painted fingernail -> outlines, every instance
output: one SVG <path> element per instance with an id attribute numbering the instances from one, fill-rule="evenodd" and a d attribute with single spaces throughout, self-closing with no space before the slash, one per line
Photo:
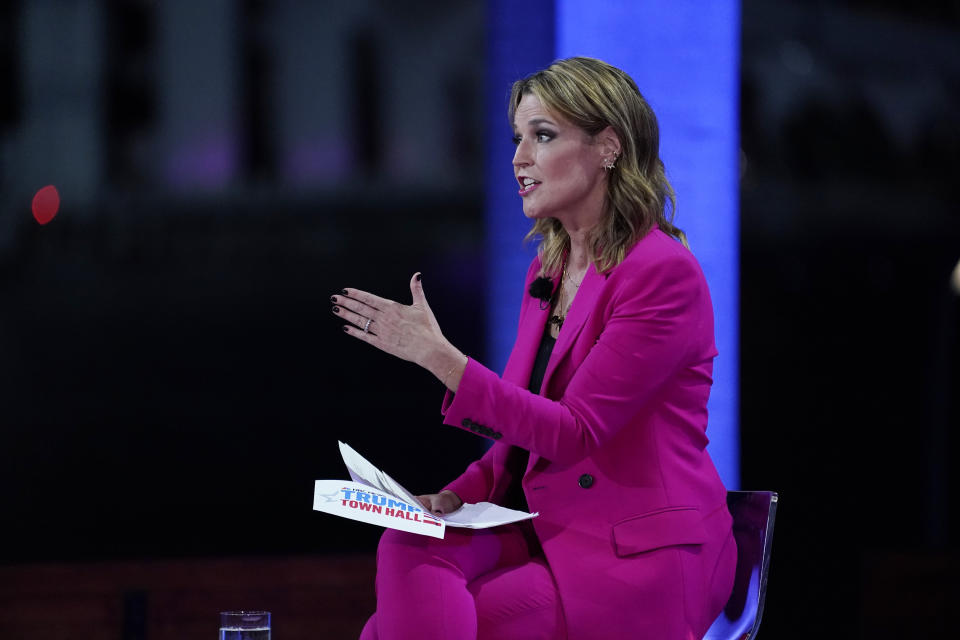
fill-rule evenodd
<path id="1" fill-rule="evenodd" d="M 345 325 L 343 328 L 344 332 L 348 332 L 349 334 L 349 327 Z"/>
<path id="2" fill-rule="evenodd" d="M 420 282 L 421 280 L 422 274 L 418 273 L 416 276 L 416 281 Z"/>
<path id="3" fill-rule="evenodd" d="M 339 313 L 340 311 L 340 307 L 336 306 L 334 306 L 332 310 L 333 310 L 334 313 Z"/>
<path id="4" fill-rule="evenodd" d="M 337 296 L 331 296 L 330 298 L 330 302 L 335 303 L 337 302 L 336 297 Z"/>
<path id="5" fill-rule="evenodd" d="M 343 295 L 347 295 L 348 293 L 346 289 L 342 289 L 341 292 Z"/>

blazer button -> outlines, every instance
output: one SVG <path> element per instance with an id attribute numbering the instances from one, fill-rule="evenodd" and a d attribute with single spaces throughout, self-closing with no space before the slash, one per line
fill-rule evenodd
<path id="1" fill-rule="evenodd" d="M 589 474 L 584 474 L 579 477 L 578 483 L 581 488 L 587 489 L 591 487 L 594 482 L 594 478 Z"/>

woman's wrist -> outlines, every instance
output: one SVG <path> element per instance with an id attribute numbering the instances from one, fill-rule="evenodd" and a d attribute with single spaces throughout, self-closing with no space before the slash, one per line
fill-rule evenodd
<path id="1" fill-rule="evenodd" d="M 432 355 L 423 365 L 449 389 L 454 392 L 457 390 L 468 360 L 467 356 L 462 353 L 451 344 L 447 343 L 438 352 Z"/>

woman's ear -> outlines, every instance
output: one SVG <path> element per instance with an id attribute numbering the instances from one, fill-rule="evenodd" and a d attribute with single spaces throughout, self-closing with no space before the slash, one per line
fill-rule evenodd
<path id="1" fill-rule="evenodd" d="M 614 162 L 621 155 L 622 149 L 619 137 L 613 127 L 609 126 L 596 135 L 595 139 L 602 157 L 606 160 L 610 160 Z"/>

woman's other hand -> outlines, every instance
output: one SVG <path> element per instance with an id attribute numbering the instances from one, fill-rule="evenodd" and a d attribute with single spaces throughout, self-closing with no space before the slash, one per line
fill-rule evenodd
<path id="1" fill-rule="evenodd" d="M 438 515 L 447 515 L 456 511 L 462 506 L 463 502 L 455 493 L 449 490 L 444 490 L 437 494 L 429 494 L 416 496 L 426 511 Z"/>
<path id="2" fill-rule="evenodd" d="M 392 355 L 417 364 L 429 370 L 449 388 L 455 392 L 467 361 L 466 357 L 445 339 L 423 292 L 421 277 L 418 272 L 411 278 L 410 285 L 413 301 L 411 305 L 406 305 L 355 289 L 344 289 L 340 294 L 332 295 L 333 313 L 348 322 L 343 328 L 349 335 L 362 340 Z"/>

